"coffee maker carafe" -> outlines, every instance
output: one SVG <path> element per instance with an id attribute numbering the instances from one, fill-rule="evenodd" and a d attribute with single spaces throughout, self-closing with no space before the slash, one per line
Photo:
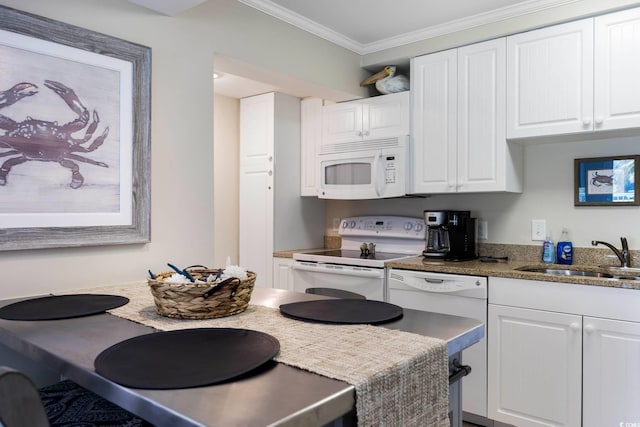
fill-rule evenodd
<path id="1" fill-rule="evenodd" d="M 460 261 L 476 259 L 476 248 L 475 225 L 476 218 L 471 218 L 470 211 L 424 211 L 424 219 L 427 226 L 427 232 L 426 247 L 422 254 L 429 258 L 441 258 L 452 261 Z"/>
<path id="2" fill-rule="evenodd" d="M 450 245 L 448 227 L 448 211 L 424 211 L 424 220 L 427 227 L 426 247 L 422 254 L 426 257 L 433 258 L 443 258 L 449 253 Z"/>

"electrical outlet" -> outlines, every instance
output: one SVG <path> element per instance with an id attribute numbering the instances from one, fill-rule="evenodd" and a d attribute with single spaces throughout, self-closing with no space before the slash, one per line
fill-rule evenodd
<path id="1" fill-rule="evenodd" d="M 487 240 L 488 238 L 488 222 L 485 220 L 479 220 L 478 223 L 478 240 Z"/>
<path id="2" fill-rule="evenodd" d="M 531 240 L 536 241 L 544 241 L 546 237 L 546 220 L 531 220 Z"/>
<path id="3" fill-rule="evenodd" d="M 338 230 L 340 226 L 341 220 L 340 218 L 333 218 L 333 224 L 332 222 L 333 229 L 334 231 Z"/>

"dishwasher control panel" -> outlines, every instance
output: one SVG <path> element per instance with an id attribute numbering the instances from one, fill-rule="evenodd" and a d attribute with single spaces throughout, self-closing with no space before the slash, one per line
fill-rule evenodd
<path id="1" fill-rule="evenodd" d="M 396 289 L 411 289 L 426 292 L 448 294 L 483 299 L 487 299 L 487 278 L 480 276 L 470 276 L 454 274 L 389 269 L 389 275 L 388 286 L 389 290 Z"/>

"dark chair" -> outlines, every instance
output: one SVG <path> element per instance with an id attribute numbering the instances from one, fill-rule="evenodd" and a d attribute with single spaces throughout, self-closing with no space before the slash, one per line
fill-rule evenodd
<path id="1" fill-rule="evenodd" d="M 304 293 L 326 296 L 337 298 L 346 299 L 367 299 L 363 295 L 352 292 L 339 289 L 318 287 L 316 288 L 307 288 Z"/>
<path id="2" fill-rule="evenodd" d="M 70 380 L 65 380 L 38 390 L 30 379 L 22 373 L 7 367 L 0 367 L 0 425 L 7 427 L 64 427 L 68 426 L 97 427 L 150 427 L 150 424 L 120 407 L 85 389 Z"/>
<path id="3" fill-rule="evenodd" d="M 0 366 L 0 425 L 8 427 L 48 427 L 49 423 L 37 389 L 30 379 L 20 372 L 4 367 Z"/>

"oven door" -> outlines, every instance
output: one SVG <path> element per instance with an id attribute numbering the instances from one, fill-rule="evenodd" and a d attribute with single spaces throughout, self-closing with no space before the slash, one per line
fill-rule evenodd
<path id="1" fill-rule="evenodd" d="M 384 300 L 384 290 L 385 272 L 384 268 L 377 268 L 299 261 L 294 261 L 293 268 L 293 287 L 296 292 L 305 292 L 306 288 L 318 287 L 339 289 L 357 293 L 363 295 L 368 299 L 382 301 Z"/>
<path id="2" fill-rule="evenodd" d="M 319 155 L 320 169 L 320 187 L 318 193 L 318 198 L 351 200 L 364 199 L 376 199 L 402 196 L 406 194 L 405 182 L 406 168 L 406 158 L 401 147 L 356 151 Z"/>

